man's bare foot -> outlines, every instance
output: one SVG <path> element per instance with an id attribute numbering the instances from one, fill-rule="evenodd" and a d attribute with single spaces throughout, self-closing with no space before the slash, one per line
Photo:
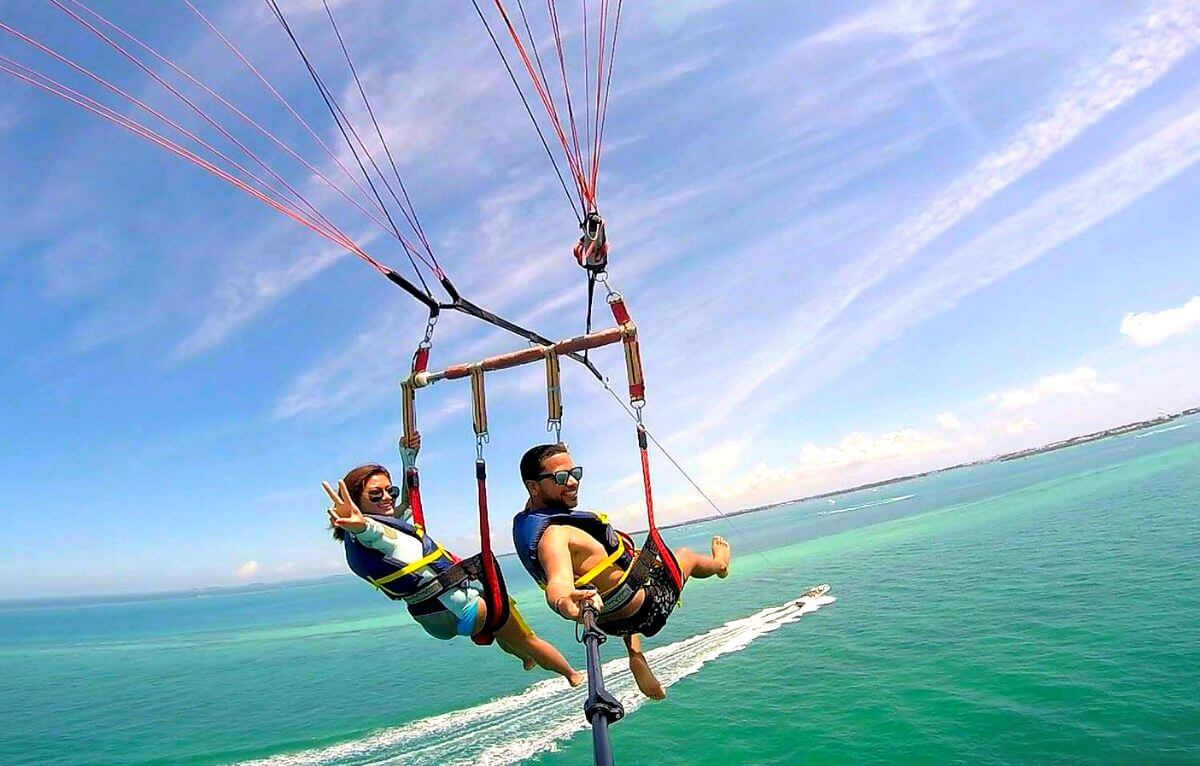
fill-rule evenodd
<path id="1" fill-rule="evenodd" d="M 728 576 L 731 557 L 731 550 L 727 541 L 723 538 L 715 535 L 712 539 L 711 548 L 713 557 L 718 563 L 720 568 L 717 574 L 719 578 L 725 578 Z"/>
<path id="2" fill-rule="evenodd" d="M 572 671 L 567 677 L 569 685 L 573 688 L 577 688 L 582 685 L 586 677 L 584 673 L 579 671 Z"/>
<path id="3" fill-rule="evenodd" d="M 661 684 L 653 674 L 642 652 L 631 652 L 629 656 L 630 669 L 640 691 L 649 698 L 659 700 L 665 699 L 666 693 Z"/>
<path id="4" fill-rule="evenodd" d="M 524 657 L 523 660 L 523 669 L 526 671 L 531 671 L 536 665 L 536 660 L 531 657 Z"/>

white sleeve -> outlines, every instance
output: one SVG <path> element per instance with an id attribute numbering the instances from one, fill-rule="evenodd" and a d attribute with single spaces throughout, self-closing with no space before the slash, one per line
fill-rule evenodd
<path id="1" fill-rule="evenodd" d="M 422 557 L 423 549 L 420 541 L 408 535 L 403 534 L 372 519 L 366 518 L 367 529 L 357 533 L 351 533 L 360 544 L 378 551 L 394 561 L 417 561 Z"/>

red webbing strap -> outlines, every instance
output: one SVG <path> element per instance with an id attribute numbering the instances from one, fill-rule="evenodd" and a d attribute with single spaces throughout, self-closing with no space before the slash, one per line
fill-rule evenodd
<path id="1" fill-rule="evenodd" d="M 471 638 L 475 643 L 485 645 L 493 641 L 495 632 L 503 627 L 510 617 L 509 600 L 504 581 L 495 557 L 491 549 L 486 486 L 486 462 L 480 457 L 476 462 L 476 469 L 481 555 L 482 583 L 484 590 L 483 597 L 487 606 L 484 625 L 480 633 Z"/>
<path id="2" fill-rule="evenodd" d="M 487 439 L 487 418 L 483 371 L 481 365 L 471 365 L 471 384 L 477 452 L 476 470 L 482 579 L 486 609 L 485 622 L 481 632 L 472 638 L 477 644 L 488 644 L 492 642 L 494 632 L 503 627 L 510 615 L 508 594 L 497 562 L 491 548 L 486 485 L 486 465 L 483 455 L 483 445 Z"/>
<path id="3" fill-rule="evenodd" d="M 430 346 L 420 346 L 414 355 L 412 370 L 413 374 L 415 374 L 426 371 L 428 363 L 430 351 Z"/>
<path id="4" fill-rule="evenodd" d="M 648 454 L 648 441 L 645 427 L 639 423 L 637 430 L 642 470 L 649 532 L 646 544 L 653 546 L 658 553 L 661 562 L 677 591 L 681 592 L 683 587 L 683 577 L 672 551 L 667 547 L 660 534 L 655 523 Z"/>
<path id="5" fill-rule="evenodd" d="M 410 379 L 401 383 L 402 403 L 403 440 L 400 449 L 404 449 L 405 445 L 413 443 L 413 439 L 418 435 L 415 419 L 415 390 Z M 405 472 L 404 480 L 408 501 L 414 524 L 423 528 L 425 524 L 420 489 L 419 472 L 415 465 L 409 467 Z"/>

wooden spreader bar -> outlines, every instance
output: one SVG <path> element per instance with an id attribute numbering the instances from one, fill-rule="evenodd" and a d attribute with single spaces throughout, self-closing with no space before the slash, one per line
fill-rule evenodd
<path id="1" fill-rule="evenodd" d="M 412 385 L 417 388 L 424 387 L 440 381 L 466 378 L 472 374 L 472 368 L 477 368 L 484 372 L 506 369 L 545 360 L 548 348 L 559 355 L 589 350 L 625 341 L 627 337 L 636 337 L 636 328 L 631 322 L 621 327 L 615 327 L 560 341 L 550 346 L 537 346 L 486 358 L 475 364 L 466 363 L 454 365 L 437 372 L 417 372 L 412 375 Z"/>

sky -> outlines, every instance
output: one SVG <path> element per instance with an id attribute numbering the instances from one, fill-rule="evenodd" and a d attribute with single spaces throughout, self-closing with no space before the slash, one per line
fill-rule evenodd
<path id="1" fill-rule="evenodd" d="M 623 7 L 598 196 L 613 245 L 609 271 L 638 323 L 647 380 L 646 424 L 724 512 L 992 456 L 1200 404 L 1200 217 L 1200 8 L 1193 2 L 978 2 L 971 0 L 833 3 L 643 0 Z M 321 483 L 369 460 L 398 468 L 399 386 L 424 328 L 424 309 L 354 257 L 217 179 L 94 116 L 0 74 L 0 435 L 0 599 L 152 591 L 320 576 L 345 571 L 341 548 L 329 539 Z M 332 5 L 436 255 L 466 297 L 551 337 L 583 331 L 585 279 L 569 253 L 578 229 L 543 149 L 471 4 L 339 0 Z M 180 2 L 90 2 L 281 136 L 323 173 L 337 166 Z M 636 439 L 630 418 L 587 372 L 564 361 L 564 439 L 586 472 L 580 501 L 632 529 L 645 527 Z M 423 494 L 433 535 L 464 555 L 478 548 L 469 387 L 448 381 L 420 392 Z M 526 447 L 546 441 L 543 371 L 537 366 L 488 376 L 490 501 L 495 548 L 511 551 L 508 519 L 524 502 L 516 464 Z M 260 3 L 203 1 L 199 5 L 334 148 L 341 138 L 283 32 Z M 159 86 L 48 4 L 0 0 L 0 19 L 203 131 Z M 410 267 L 396 244 L 284 154 L 271 161 L 374 256 L 402 271 Z M 339 100 L 353 105 L 353 89 L 319 1 L 289 0 L 281 4 Z M 436 329 L 433 368 L 523 347 L 523 342 L 463 316 L 446 315 Z M 715 513 L 657 449 L 650 454 L 660 524 Z M 84 80 L 5 33 L 0 53 L 86 88 Z M 618 393 L 624 372 L 619 348 L 594 353 Z M 223 126 L 264 146 L 236 117 L 213 106 Z"/>

